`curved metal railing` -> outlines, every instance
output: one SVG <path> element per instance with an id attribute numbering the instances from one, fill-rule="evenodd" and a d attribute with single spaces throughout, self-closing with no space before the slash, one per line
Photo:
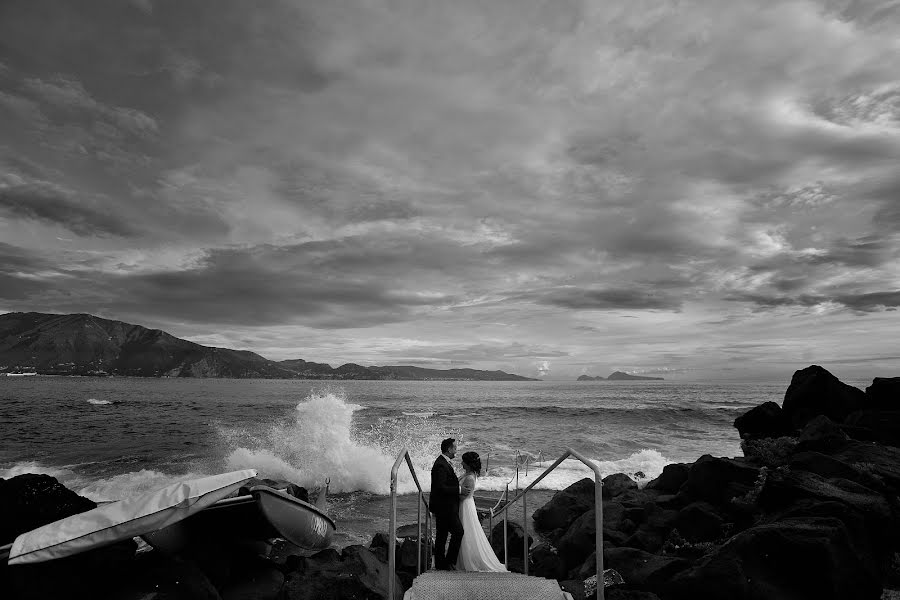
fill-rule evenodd
<path id="1" fill-rule="evenodd" d="M 527 493 L 552 471 L 568 458 L 575 458 L 593 471 L 595 478 L 595 547 L 597 582 L 597 600 L 605 600 L 603 580 L 603 529 L 602 476 L 598 466 L 575 450 L 568 448 L 565 453 L 511 500 L 508 500 L 510 480 L 500 498 L 490 511 L 489 532 L 493 532 L 493 519 L 496 514 L 503 513 L 504 564 L 508 564 L 508 512 L 511 505 L 522 499 L 524 567 L 524 574 L 528 576 L 528 566 L 530 553 L 528 534 Z M 430 513 L 408 451 L 404 448 L 398 456 L 391 470 L 391 504 L 388 555 L 389 566 L 388 579 L 388 599 L 393 600 L 396 568 L 396 559 L 395 554 L 396 538 L 397 475 L 400 466 L 405 459 L 418 491 L 417 516 L 418 531 L 417 548 L 417 574 L 421 573 L 421 543 L 422 537 L 421 524 L 421 510 L 423 503 L 426 509 L 426 537 L 429 542 L 426 546 L 426 564 L 430 563 Z M 517 453 L 517 473 L 516 480 L 518 484 L 518 450 Z M 543 458 L 542 451 L 538 457 Z"/>
<path id="2" fill-rule="evenodd" d="M 422 505 L 426 506 L 425 529 L 426 538 L 429 542 L 426 546 L 426 566 L 430 561 L 430 553 L 428 549 L 430 545 L 430 513 L 428 503 L 424 498 L 423 491 L 417 477 L 415 467 L 408 452 L 405 447 L 398 456 L 391 470 L 390 493 L 390 514 L 388 538 L 388 600 L 394 600 L 395 594 L 394 586 L 396 575 L 396 531 L 397 487 L 398 471 L 404 459 L 407 464 L 418 492 L 417 513 L 417 575 L 422 572 Z"/>
<path id="3" fill-rule="evenodd" d="M 595 533 L 597 585 L 597 600 L 604 600 L 603 571 L 603 534 L 602 491 L 602 475 L 598 467 L 591 461 L 573 449 L 570 448 L 539 476 L 511 500 L 504 503 L 501 511 L 503 512 L 504 564 L 508 564 L 508 516 L 509 506 L 522 499 L 523 544 L 524 556 L 523 564 L 524 574 L 528 575 L 528 567 L 530 550 L 528 540 L 527 492 L 531 489 L 564 461 L 568 458 L 575 458 L 584 464 L 594 472 L 595 478 Z M 491 523 L 495 512 L 492 508 Z"/>

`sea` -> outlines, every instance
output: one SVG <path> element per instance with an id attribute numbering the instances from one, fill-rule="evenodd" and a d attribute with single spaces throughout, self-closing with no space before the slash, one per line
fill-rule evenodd
<path id="1" fill-rule="evenodd" d="M 182 480 L 246 468 L 257 469 L 259 476 L 292 481 L 314 492 L 328 481 L 328 509 L 337 524 L 336 547 L 368 542 L 376 531 L 388 529 L 391 466 L 403 448 L 411 454 L 419 483 L 427 492 L 431 465 L 444 438 L 455 437 L 460 452 L 478 451 L 486 471 L 478 482 L 478 494 L 489 496 L 526 487 L 570 447 L 595 461 L 604 475 L 622 471 L 643 484 L 660 474 L 666 463 L 693 461 L 703 455 L 741 456 L 740 443 L 733 419 L 752 407 L 769 400 L 781 403 L 790 380 L 775 382 L 602 381 L 595 382 L 349 381 L 262 380 L 40 376 L 0 378 L 0 479 L 31 472 L 52 475 L 67 487 L 95 501 L 116 500 Z M 575 481 L 594 474 L 572 458 L 541 480 L 528 497 L 532 510 Z M 399 477 L 399 523 L 416 522 L 417 488 L 405 465 Z"/>

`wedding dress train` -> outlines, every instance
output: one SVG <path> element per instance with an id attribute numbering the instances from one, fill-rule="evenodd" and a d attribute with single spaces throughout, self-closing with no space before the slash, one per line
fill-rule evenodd
<path id="1" fill-rule="evenodd" d="M 500 572 L 507 572 L 506 568 L 497 558 L 482 528 L 481 522 L 478 517 L 473 495 L 475 484 L 475 476 L 469 475 L 462 479 L 470 479 L 470 481 L 461 482 L 461 489 L 467 491 L 472 490 L 460 503 L 460 520 L 464 529 L 464 533 L 456 565 L 456 569 L 460 571 Z"/>

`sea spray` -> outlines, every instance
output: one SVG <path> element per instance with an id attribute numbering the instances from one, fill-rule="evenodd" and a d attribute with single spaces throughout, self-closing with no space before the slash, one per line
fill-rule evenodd
<path id="1" fill-rule="evenodd" d="M 320 487 L 327 477 L 330 481 L 330 490 L 335 493 L 361 491 L 384 495 L 389 493 L 391 467 L 400 451 L 406 447 L 415 461 L 419 481 L 427 492 L 430 481 L 430 463 L 439 452 L 440 438 L 448 432 L 433 426 L 424 416 L 385 420 L 366 429 L 356 430 L 353 426 L 353 414 L 364 407 L 347 402 L 345 393 L 341 389 L 327 388 L 313 391 L 297 405 L 294 417 L 256 431 L 236 430 L 223 427 L 220 433 L 234 446 L 227 455 L 225 461 L 228 469 L 256 468 L 263 477 L 283 478 L 307 487 Z M 398 489 L 399 493 L 412 493 L 416 488 L 405 466 L 400 471 Z"/>

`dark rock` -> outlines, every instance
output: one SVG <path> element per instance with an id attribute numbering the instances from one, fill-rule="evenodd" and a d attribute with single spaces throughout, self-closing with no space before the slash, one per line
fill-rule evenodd
<path id="1" fill-rule="evenodd" d="M 606 600 L 659 600 L 659 596 L 651 592 L 639 590 L 635 590 L 614 588 L 610 588 L 605 594 Z"/>
<path id="2" fill-rule="evenodd" d="M 832 456 L 812 451 L 806 451 L 795 454 L 791 459 L 790 466 L 792 470 L 799 470 L 814 473 L 824 478 L 840 478 L 856 482 L 873 490 L 881 490 L 884 486 L 883 482 L 874 476 Z"/>
<path id="3" fill-rule="evenodd" d="M 389 537 L 387 533 L 383 532 L 376 532 L 373 536 L 372 540 L 369 546 L 370 549 L 383 548 L 387 548 L 389 544 Z"/>
<path id="4" fill-rule="evenodd" d="M 578 567 L 590 553 L 595 551 L 596 545 L 596 527 L 595 510 L 590 510 L 574 522 L 560 539 L 557 545 L 559 554 L 568 570 Z M 604 544 L 608 541 L 617 546 L 626 543 L 637 527 L 635 523 L 626 517 L 626 509 L 622 504 L 615 502 L 609 502 L 603 504 L 603 534 Z"/>
<path id="5" fill-rule="evenodd" d="M 655 479 L 649 482 L 646 486 L 647 489 L 656 490 L 668 494 L 675 494 L 687 480 L 691 465 L 679 463 L 674 463 L 665 466 L 661 474 Z"/>
<path id="6" fill-rule="evenodd" d="M 793 426 L 799 429 L 817 415 L 824 415 L 836 422 L 842 422 L 851 412 L 865 408 L 866 396 L 863 391 L 844 383 L 821 366 L 814 365 L 795 372 L 782 404 L 782 410 Z"/>
<path id="7" fill-rule="evenodd" d="M 571 595 L 574 600 L 585 600 L 587 597 L 585 591 L 585 585 L 583 580 L 579 579 L 568 579 L 559 582 L 560 588 Z M 594 598 L 593 594 L 590 598 Z"/>
<path id="8" fill-rule="evenodd" d="M 684 559 L 664 556 L 659 556 L 633 548 L 615 548 L 604 552 L 604 569 L 612 568 L 619 572 L 628 585 L 642 589 L 657 592 L 664 590 L 667 583 L 677 574 L 687 569 L 692 565 Z M 588 560 L 584 566 L 592 575 L 595 567 L 590 567 Z"/>
<path id="9" fill-rule="evenodd" d="M 770 401 L 753 408 L 734 420 L 734 426 L 738 431 L 741 438 L 757 439 L 761 438 L 780 437 L 788 434 L 791 428 L 790 423 L 777 403 Z"/>
<path id="10" fill-rule="evenodd" d="M 388 564 L 378 559 L 371 551 L 361 546 L 350 546 L 345 548 L 336 561 L 333 552 L 323 551 L 309 558 L 303 559 L 301 567 L 282 587 L 282 599 L 287 600 L 333 600 L 353 598 L 361 600 L 380 600 L 387 597 L 388 577 Z M 404 589 L 398 577 L 395 581 L 395 600 L 401 600 Z"/>
<path id="11" fill-rule="evenodd" d="M 817 415 L 806 424 L 800 434 L 796 451 L 831 451 L 839 449 L 849 441 L 849 436 L 827 416 Z"/>
<path id="12" fill-rule="evenodd" d="M 275 600 L 279 598 L 280 592 L 285 580 L 285 576 L 278 568 L 261 560 L 256 560 L 244 565 L 240 572 L 232 574 L 232 582 L 221 591 L 222 600 Z"/>
<path id="13" fill-rule="evenodd" d="M 667 533 L 660 530 L 651 528 L 646 525 L 644 525 L 627 538 L 622 545 L 624 547 L 643 550 L 652 553 L 658 552 L 663 546 Z"/>
<path id="14" fill-rule="evenodd" d="M 66 517 L 93 509 L 97 505 L 92 501 L 83 497 L 68 489 L 51 476 L 40 474 L 23 474 L 0 481 L 0 545 L 11 543 L 20 534 Z"/>
<path id="15" fill-rule="evenodd" d="M 531 552 L 531 574 L 540 577 L 562 580 L 566 578 L 567 572 L 566 568 L 555 547 L 548 543 L 544 542 L 537 545 Z"/>
<path id="16" fill-rule="evenodd" d="M 867 407 L 878 410 L 900 410 L 900 377 L 884 378 L 876 377 L 871 385 L 865 389 Z"/>
<path id="17" fill-rule="evenodd" d="M 519 559 L 523 559 L 525 554 L 524 545 L 524 530 L 522 526 L 512 521 L 507 521 L 506 542 L 510 560 L 515 558 Z M 491 545 L 501 562 L 505 561 L 504 550 L 503 522 L 501 519 L 494 527 L 491 533 L 490 540 Z M 528 538 L 529 549 L 534 541 L 530 534 Z"/>
<path id="18" fill-rule="evenodd" d="M 848 415 L 841 428 L 851 437 L 858 440 L 871 441 L 896 447 L 900 447 L 900 410 L 879 410 L 869 409 L 854 412 Z"/>
<path id="19" fill-rule="evenodd" d="M 602 496 L 605 501 L 616 497 L 629 490 L 637 490 L 639 485 L 627 475 L 622 473 L 616 473 L 603 478 Z"/>
<path id="20" fill-rule="evenodd" d="M 726 520 L 719 514 L 715 507 L 708 503 L 700 501 L 692 503 L 680 511 L 675 518 L 672 524 L 689 543 L 717 540 L 722 537 Z"/>
<path id="21" fill-rule="evenodd" d="M 675 600 L 718 600 L 725 598 L 736 600 L 783 600 L 814 599 L 818 600 L 879 599 L 882 587 L 876 569 L 866 562 L 868 557 L 858 555 L 845 525 L 837 519 L 823 518 L 809 518 L 759 525 L 738 534 L 693 568 L 675 576 L 667 587 L 666 597 Z"/>
<path id="22" fill-rule="evenodd" d="M 849 533 L 856 544 L 884 548 L 889 547 L 891 538 L 896 534 L 892 508 L 888 501 L 881 494 L 850 480 L 837 478 L 826 479 L 814 473 L 803 471 L 776 471 L 769 474 L 759 496 L 759 505 L 769 513 L 786 510 L 802 501 L 813 503 L 837 502 L 847 507 L 847 514 L 853 517 L 845 523 L 850 526 Z"/>
<path id="23" fill-rule="evenodd" d="M 704 455 L 691 466 L 687 480 L 681 491 L 696 500 L 703 500 L 719 505 L 727 503 L 734 497 L 743 495 L 752 489 L 760 470 L 738 459 L 722 458 L 715 458 L 710 455 Z"/>
<path id="24" fill-rule="evenodd" d="M 900 448 L 856 441 L 852 441 L 844 448 L 833 454 L 833 457 L 877 478 L 890 488 L 894 494 L 900 493 Z"/>
<path id="25" fill-rule="evenodd" d="M 396 531 L 396 536 L 399 538 L 417 539 L 419 535 L 419 525 L 415 523 L 411 523 L 398 527 Z M 421 526 L 423 536 L 425 532 L 424 522 Z"/>
<path id="26" fill-rule="evenodd" d="M 556 493 L 549 502 L 535 511 L 533 517 L 535 525 L 540 531 L 551 531 L 557 529 L 566 529 L 579 517 L 595 506 L 595 483 L 593 479 L 585 478 Z"/>

